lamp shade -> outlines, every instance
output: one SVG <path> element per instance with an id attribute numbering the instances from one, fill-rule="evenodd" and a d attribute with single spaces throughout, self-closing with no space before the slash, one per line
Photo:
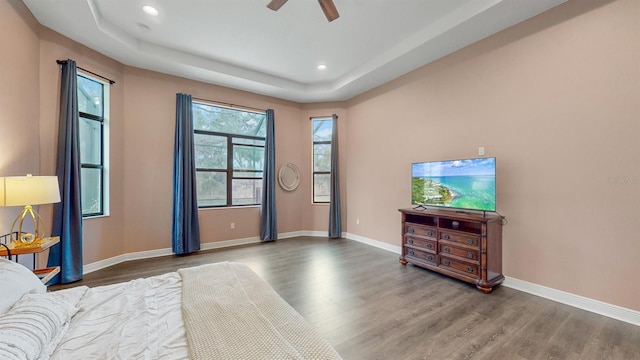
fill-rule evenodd
<path id="1" fill-rule="evenodd" d="M 26 175 L 28 176 L 6 177 L 0 180 L 0 186 L 4 185 L 0 195 L 0 206 L 23 206 L 30 205 L 47 204 L 60 202 L 60 196 L 58 180 L 56 176 L 36 176 Z"/>
<path id="2" fill-rule="evenodd" d="M 0 206 L 4 206 L 5 200 L 5 179 L 4 177 L 0 177 Z"/>

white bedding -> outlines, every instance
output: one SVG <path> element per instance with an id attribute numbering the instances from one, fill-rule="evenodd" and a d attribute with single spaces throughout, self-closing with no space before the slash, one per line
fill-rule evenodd
<path id="1" fill-rule="evenodd" d="M 181 311 L 181 278 L 176 272 L 129 282 L 93 288 L 82 287 L 54 292 L 50 294 L 62 298 L 69 302 L 76 302 L 79 309 L 72 319 L 69 328 L 51 358 L 55 360 L 92 359 L 157 359 L 161 360 L 188 359 L 188 351 Z"/>
<path id="2" fill-rule="evenodd" d="M 292 308 L 269 286 L 247 267 L 238 263 L 218 263 L 183 270 L 149 278 L 95 288 L 79 287 L 46 294 L 61 300 L 77 312 L 64 325 L 67 329 L 51 356 L 51 360 L 130 359 L 169 360 L 188 359 L 190 351 L 204 359 L 340 359 L 339 354 Z M 46 360 L 49 352 L 45 351 L 40 359 Z M 185 330 L 185 318 L 190 326 Z"/>

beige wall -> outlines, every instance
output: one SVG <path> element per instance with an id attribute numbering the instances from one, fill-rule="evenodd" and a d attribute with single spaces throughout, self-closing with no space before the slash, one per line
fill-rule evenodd
<path id="1" fill-rule="evenodd" d="M 302 127 L 300 106 L 294 103 L 144 70 L 127 67 L 126 76 L 127 85 L 126 89 L 125 148 L 125 205 L 127 218 L 125 222 L 126 252 L 165 248 L 171 247 L 172 185 L 176 93 L 180 92 L 190 94 L 195 98 L 211 100 L 262 109 L 272 108 L 275 112 L 276 160 L 277 169 L 286 162 L 301 163 L 299 135 Z M 259 207 L 243 207 L 230 209 L 205 209 L 200 211 L 201 241 L 205 243 L 259 236 Z M 282 233 L 300 230 L 302 193 L 298 191 L 287 193 L 276 187 L 276 202 L 278 217 L 278 231 Z M 230 228 L 230 223 L 235 223 L 235 229 Z"/>
<path id="2" fill-rule="evenodd" d="M 72 58 L 83 67 L 117 80 L 112 88 L 111 127 L 111 216 L 84 221 L 85 264 L 130 252 L 170 248 L 171 186 L 175 93 L 186 92 L 196 97 L 265 109 L 274 108 L 276 115 L 277 166 L 293 161 L 301 170 L 301 186 L 293 192 L 277 191 L 279 233 L 307 230 L 326 231 L 328 207 L 311 204 L 311 160 L 310 117 L 339 114 L 339 124 L 344 232 L 400 246 L 398 208 L 410 206 L 410 162 L 471 157 L 484 145 L 488 156 L 498 157 L 498 210 L 510 221 L 504 230 L 504 275 L 640 311 L 640 288 L 633 286 L 640 274 L 635 257 L 640 251 L 640 244 L 634 231 L 640 219 L 639 160 L 640 69 L 640 3 L 636 0 L 598 1 L 573 1 L 464 49 L 345 103 L 303 105 L 124 66 L 38 25 L 19 0 L 0 0 L 0 47 L 5 55 L 0 61 L 0 175 L 18 175 L 28 172 L 47 174 L 54 172 L 55 135 L 58 112 L 59 69 L 54 60 Z M 258 208 L 201 210 L 202 235 L 204 243 L 258 236 Z M 14 215 L 13 209 L 0 209 L 0 224 L 7 229 Z"/>
<path id="3" fill-rule="evenodd" d="M 0 176 L 18 176 L 30 173 L 37 175 L 52 175 L 40 171 L 39 166 L 39 94 L 38 79 L 39 59 L 38 24 L 20 0 L 7 1 L 3 0 L 0 4 L 0 47 L 2 54 L 0 58 Z M 0 207 L 0 235 L 9 232 L 13 220 L 20 210 L 19 206 L 6 208 Z M 42 211 L 48 206 L 40 206 Z"/>
<path id="4" fill-rule="evenodd" d="M 503 254 L 504 273 L 508 276 L 640 311 L 640 287 L 635 286 L 640 275 L 637 259 L 640 247 L 636 230 L 640 221 L 640 120 L 640 3 L 636 0 L 572 2 L 489 38 L 350 101 L 348 108 L 348 232 L 400 246 L 398 208 L 410 206 L 410 162 L 475 157 L 479 146 L 485 146 L 487 156 L 497 156 L 497 208 L 509 221 L 504 229 Z M 634 179 L 630 184 L 609 181 L 618 176 Z"/>

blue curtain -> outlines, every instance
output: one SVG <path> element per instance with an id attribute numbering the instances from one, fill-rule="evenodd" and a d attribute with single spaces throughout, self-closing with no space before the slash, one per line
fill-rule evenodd
<path id="1" fill-rule="evenodd" d="M 277 228 L 277 220 L 275 196 L 275 173 L 276 169 L 275 158 L 275 137 L 274 110 L 268 109 L 266 113 L 267 126 L 265 146 L 265 158 L 263 178 L 263 187 L 260 223 L 260 237 L 262 241 L 275 241 L 278 235 Z"/>
<path id="2" fill-rule="evenodd" d="M 179 255 L 192 253 L 200 250 L 200 239 L 196 185 L 192 104 L 192 96 L 180 93 L 176 95 L 176 120 L 174 149 L 173 214 L 172 247 L 174 253 Z"/>
<path id="3" fill-rule="evenodd" d="M 50 283 L 67 283 L 79 280 L 83 277 L 82 240 L 81 178 L 80 173 L 79 134 L 79 117 L 77 95 L 77 71 L 75 61 L 69 59 L 61 64 L 62 70 L 60 100 L 60 110 L 56 173 L 60 187 L 61 202 L 54 204 L 52 234 L 60 237 L 60 242 L 50 249 L 48 261 L 48 266 L 61 266 L 61 273 L 53 278 Z"/>
<path id="4" fill-rule="evenodd" d="M 341 237 L 342 230 L 341 223 L 340 188 L 339 183 L 339 164 L 338 160 L 339 156 L 338 147 L 338 132 L 337 115 L 333 114 L 332 138 L 331 145 L 331 163 L 330 186 L 329 226 L 329 230 L 328 232 L 329 238 L 333 239 Z"/>

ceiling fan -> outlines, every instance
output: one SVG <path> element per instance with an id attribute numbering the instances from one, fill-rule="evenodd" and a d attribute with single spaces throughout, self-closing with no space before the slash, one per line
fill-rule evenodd
<path id="1" fill-rule="evenodd" d="M 318 0 L 319 3 L 328 21 L 330 22 L 338 18 L 339 16 L 337 9 L 335 5 L 332 0 Z M 271 0 L 267 7 L 272 10 L 276 11 L 280 9 L 288 0 Z"/>

